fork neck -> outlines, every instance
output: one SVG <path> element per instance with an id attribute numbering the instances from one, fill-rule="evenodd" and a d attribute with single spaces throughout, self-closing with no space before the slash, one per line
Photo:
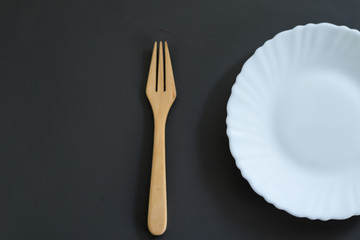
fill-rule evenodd
<path id="1" fill-rule="evenodd" d="M 166 122 L 167 118 L 167 113 L 166 115 L 164 114 L 159 114 L 155 115 L 154 113 L 154 125 L 157 130 L 164 131 L 165 129 Z"/>

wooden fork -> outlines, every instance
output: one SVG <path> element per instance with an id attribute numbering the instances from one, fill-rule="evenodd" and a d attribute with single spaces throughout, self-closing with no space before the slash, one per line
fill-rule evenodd
<path id="1" fill-rule="evenodd" d="M 159 47 L 158 62 L 157 59 L 157 41 L 154 45 L 148 78 L 146 89 L 146 93 L 152 108 L 154 119 L 154 136 L 153 155 L 151 176 L 149 202 L 148 215 L 148 230 L 154 235 L 160 235 L 164 233 L 167 226 L 167 208 L 166 185 L 165 158 L 165 127 L 168 113 L 176 97 L 176 92 L 174 79 L 170 57 L 168 46 L 165 40 L 165 71 L 164 71 L 163 50 L 162 42 L 160 40 Z M 156 68 L 158 64 L 158 71 L 156 77 Z M 165 80 L 164 77 L 164 73 L 165 72 Z"/>

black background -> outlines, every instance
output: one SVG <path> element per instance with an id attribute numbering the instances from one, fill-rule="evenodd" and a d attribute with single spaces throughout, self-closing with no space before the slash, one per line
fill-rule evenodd
<path id="1" fill-rule="evenodd" d="M 152 46 L 155 40 L 168 40 L 170 48 L 178 95 L 168 118 L 167 138 L 168 228 L 162 239 L 360 239 L 360 223 L 356 217 L 345 221 L 322 222 L 296 218 L 275 208 L 253 192 L 236 167 L 229 151 L 225 129 L 226 105 L 232 85 L 243 64 L 259 46 L 279 32 L 301 24 L 327 22 L 360 29 L 360 1 L 347 1 L 263 0 L 151 1 L 147 0 L 139 1 L 4 1 L 0 2 L 0 152 L 0 240 L 115 239 L 152 239 L 146 228 L 147 208 L 152 150 L 153 122 L 151 109 L 145 96 L 145 87 Z"/>

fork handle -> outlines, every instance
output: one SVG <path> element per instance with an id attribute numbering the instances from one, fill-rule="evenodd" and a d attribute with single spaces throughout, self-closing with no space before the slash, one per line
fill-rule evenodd
<path id="1" fill-rule="evenodd" d="M 166 179 L 165 156 L 165 130 L 166 118 L 155 118 L 154 125 L 154 138 L 153 155 L 151 175 L 150 188 L 149 200 L 148 217 L 148 229 L 152 234 L 157 236 L 162 234 L 165 232 L 167 225 L 167 208 L 166 185 Z"/>

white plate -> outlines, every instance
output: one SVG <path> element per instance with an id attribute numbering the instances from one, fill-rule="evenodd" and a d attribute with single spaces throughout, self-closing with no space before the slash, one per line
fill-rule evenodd
<path id="1" fill-rule="evenodd" d="M 243 176 L 250 184 L 252 188 L 269 202 L 295 216 L 321 220 L 344 219 L 360 214 L 360 32 L 344 26 L 338 26 L 327 23 L 302 25 L 280 33 L 260 47 L 244 65 L 233 86 L 232 91 L 227 107 L 227 132 L 230 144 L 230 149 Z"/>

